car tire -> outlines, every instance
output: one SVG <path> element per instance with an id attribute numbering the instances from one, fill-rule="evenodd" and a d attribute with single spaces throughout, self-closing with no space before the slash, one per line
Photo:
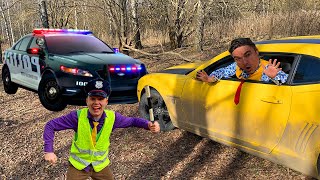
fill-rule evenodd
<path id="1" fill-rule="evenodd" d="M 150 92 L 151 94 L 151 101 L 153 108 L 154 119 L 159 123 L 161 131 L 169 131 L 174 129 L 175 128 L 171 121 L 166 105 L 163 99 L 159 93 L 155 90 L 153 89 L 152 88 Z M 139 111 L 142 118 L 150 120 L 149 107 L 148 102 L 147 95 L 145 92 L 141 97 L 139 104 Z"/>
<path id="2" fill-rule="evenodd" d="M 7 66 L 4 66 L 2 70 L 2 78 L 4 89 L 7 94 L 14 94 L 16 93 L 18 89 L 18 85 L 15 83 L 11 81 L 11 77 L 9 69 Z"/>
<path id="3" fill-rule="evenodd" d="M 40 101 L 45 108 L 51 111 L 60 111 L 64 109 L 67 105 L 67 104 L 64 100 L 61 94 L 61 89 L 58 84 L 53 74 L 47 74 L 43 76 L 39 84 L 38 93 Z"/>

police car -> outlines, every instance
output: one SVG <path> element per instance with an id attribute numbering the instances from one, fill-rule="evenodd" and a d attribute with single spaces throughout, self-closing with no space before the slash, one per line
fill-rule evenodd
<path id="1" fill-rule="evenodd" d="M 118 52 L 99 39 L 94 36 L 91 31 L 85 30 L 61 29 L 34 29 L 32 33 L 24 36 L 11 47 L 4 52 L 4 65 L 2 69 L 2 78 L 5 92 L 9 94 L 15 94 L 19 87 L 33 91 L 38 93 L 42 105 L 49 110 L 54 111 L 59 111 L 64 109 L 68 104 L 77 105 L 85 105 L 85 96 L 84 87 L 91 79 L 101 78 L 109 80 L 112 92 L 109 98 L 109 104 L 132 103 L 137 102 L 137 85 L 139 78 L 147 73 L 145 65 L 140 61 Z"/>

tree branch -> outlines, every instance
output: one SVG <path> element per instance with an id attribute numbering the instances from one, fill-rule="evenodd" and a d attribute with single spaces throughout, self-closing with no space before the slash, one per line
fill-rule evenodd
<path id="1" fill-rule="evenodd" d="M 186 62 L 194 62 L 194 60 L 192 60 L 183 56 L 179 53 L 178 53 L 171 51 L 165 52 L 154 54 L 155 53 L 150 53 L 137 49 L 134 48 L 128 45 L 124 44 L 124 47 L 132 51 L 137 52 L 139 53 L 147 56 L 158 57 L 162 55 L 172 55 L 178 57 Z"/>

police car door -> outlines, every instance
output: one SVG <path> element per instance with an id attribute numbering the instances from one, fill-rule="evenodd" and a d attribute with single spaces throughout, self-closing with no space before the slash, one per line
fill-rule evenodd
<path id="1" fill-rule="evenodd" d="M 18 42 L 16 46 L 9 53 L 9 59 L 8 64 L 12 79 L 12 81 L 25 87 L 30 88 L 34 90 L 37 90 L 40 79 L 40 74 L 39 57 L 38 55 L 30 54 L 27 53 L 27 50 L 30 46 L 31 40 L 33 39 L 31 35 L 30 36 L 26 36 Z"/>
<path id="2" fill-rule="evenodd" d="M 12 81 L 18 84 L 20 84 L 24 86 L 28 86 L 29 82 L 28 78 L 26 74 L 30 66 L 30 58 L 27 54 L 26 51 L 32 37 L 31 35 L 27 36 L 26 36 L 17 42 L 7 53 L 8 53 L 6 62 L 9 68 L 9 69 L 11 76 Z"/>

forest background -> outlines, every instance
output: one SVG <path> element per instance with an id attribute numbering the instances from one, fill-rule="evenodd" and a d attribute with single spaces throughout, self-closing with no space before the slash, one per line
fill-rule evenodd
<path id="1" fill-rule="evenodd" d="M 200 52 L 204 50 L 220 47 L 236 37 L 249 37 L 255 40 L 276 38 L 290 36 L 319 34 L 320 28 L 320 0 L 314 0 L 193 0 L 0 0 L 0 47 L 2 51 L 10 46 L 25 34 L 31 33 L 33 29 L 41 27 L 58 28 L 89 29 L 98 37 L 113 47 L 118 47 L 122 50 L 128 48 L 142 49 L 146 47 L 160 47 L 159 51 L 163 52 L 175 50 L 181 48 L 191 48 Z"/>
<path id="2" fill-rule="evenodd" d="M 43 27 L 85 29 L 91 30 L 95 35 L 113 47 L 117 47 L 146 64 L 149 72 L 158 71 L 170 66 L 180 64 L 188 61 L 207 60 L 228 47 L 230 41 L 237 37 L 249 37 L 255 41 L 279 38 L 288 36 L 313 35 L 320 34 L 320 0 L 314 0 L 0 0 L 0 53 L 11 46 L 26 34 L 31 33 L 33 29 Z M 137 128 L 116 130 L 111 137 L 112 146 L 110 152 L 111 168 L 116 179 L 280 179 L 312 179 L 300 173 L 288 168 L 248 154 L 231 147 L 224 146 L 208 139 L 200 137 L 179 129 L 168 132 L 162 132 L 156 135 Z M 43 144 L 42 135 L 44 126 L 49 120 L 70 112 L 79 107 L 69 106 L 62 112 L 52 112 L 45 109 L 41 104 L 37 94 L 20 88 L 15 95 L 9 95 L 4 92 L 2 80 L 0 86 L 0 160 L 0 179 L 64 179 L 68 164 L 68 155 L 73 135 L 73 131 L 56 132 L 55 150 L 59 158 L 57 166 L 51 166 L 43 160 Z M 109 108 L 126 116 L 138 117 L 138 103 L 126 105 L 110 105 Z M 0 60 L 0 72 L 3 65 Z"/>

